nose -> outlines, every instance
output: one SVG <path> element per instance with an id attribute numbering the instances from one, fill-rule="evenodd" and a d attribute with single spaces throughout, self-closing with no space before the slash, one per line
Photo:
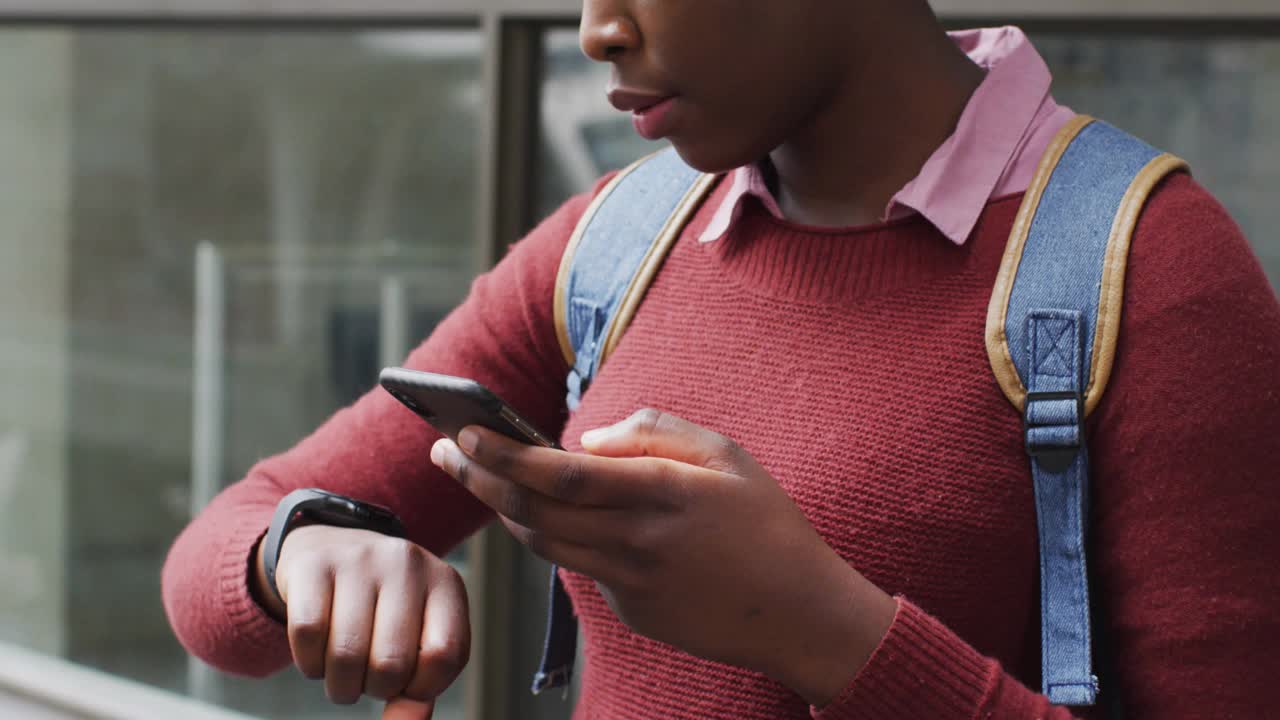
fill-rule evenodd
<path id="1" fill-rule="evenodd" d="M 634 21 L 624 10 L 623 3 L 616 0 L 584 0 L 580 36 L 581 48 L 588 57 L 598 62 L 607 62 L 616 60 L 622 55 L 639 47 L 640 41 L 640 33 Z"/>

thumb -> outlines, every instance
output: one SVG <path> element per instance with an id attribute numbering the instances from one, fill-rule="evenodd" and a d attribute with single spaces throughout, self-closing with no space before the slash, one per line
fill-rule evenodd
<path id="1" fill-rule="evenodd" d="M 652 457 L 663 458 L 703 467 L 720 467 L 727 462 L 737 461 L 740 452 L 735 443 L 724 436 L 672 415 L 649 409 L 639 411 L 620 423 L 586 433 L 581 438 L 583 448 L 592 455 L 617 458 L 632 457 Z"/>
<path id="2" fill-rule="evenodd" d="M 435 702 L 425 703 L 404 698 L 396 698 L 387 703 L 382 716 L 382 720 L 431 720 L 434 708 Z"/>

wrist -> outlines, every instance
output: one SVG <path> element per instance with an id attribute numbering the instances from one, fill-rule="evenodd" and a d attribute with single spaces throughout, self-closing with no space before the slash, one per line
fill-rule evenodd
<path id="1" fill-rule="evenodd" d="M 319 525 L 372 531 L 380 534 L 403 538 L 406 534 L 403 524 L 389 509 L 313 488 L 295 490 L 279 502 L 266 535 L 261 542 L 260 564 L 265 591 L 263 596 L 280 606 L 287 606 L 287 599 L 278 584 L 278 572 L 284 546 L 292 531 L 307 525 Z"/>
<path id="2" fill-rule="evenodd" d="M 824 707 L 843 693 L 867 664 L 887 634 L 897 613 L 897 601 L 872 583 L 842 560 L 840 580 L 827 586 L 840 589 L 824 594 L 823 607 L 800 616 L 803 626 L 786 655 L 782 672 L 774 677 L 815 707 Z"/>
<path id="3" fill-rule="evenodd" d="M 250 555 L 248 583 L 251 597 L 267 614 L 277 621 L 284 622 L 286 618 L 287 608 L 276 593 L 271 588 L 266 572 L 264 558 L 265 551 L 264 538 L 260 538 L 253 548 Z"/>

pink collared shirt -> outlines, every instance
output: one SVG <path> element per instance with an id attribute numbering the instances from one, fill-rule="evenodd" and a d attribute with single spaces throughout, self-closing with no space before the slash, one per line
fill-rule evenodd
<path id="1" fill-rule="evenodd" d="M 1051 72 L 1021 29 L 1010 26 L 953 32 L 949 37 L 988 73 L 965 107 L 954 133 L 938 148 L 922 168 L 921 173 L 892 198 L 882 218 L 887 220 L 919 213 L 957 245 L 965 243 L 989 199 L 1027 190 L 1042 155 L 1055 135 L 1075 114 L 1068 108 L 1057 104 L 1050 93 Z M 711 242 L 726 236 L 740 216 L 745 198 L 755 196 L 774 217 L 784 217 L 758 163 L 734 170 L 729 191 L 699 241 Z"/>

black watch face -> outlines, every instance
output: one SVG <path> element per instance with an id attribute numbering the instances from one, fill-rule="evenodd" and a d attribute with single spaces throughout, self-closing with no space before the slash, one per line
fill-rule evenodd
<path id="1" fill-rule="evenodd" d="M 390 536 L 403 537 L 405 533 L 399 519 L 388 509 L 317 489 L 298 490 L 292 494 L 294 501 L 289 524 L 294 527 L 304 524 L 322 524 L 355 529 L 364 529 Z"/>
<path id="2" fill-rule="evenodd" d="M 325 500 L 326 507 L 334 511 L 341 512 L 353 517 L 366 517 L 370 514 L 363 504 L 353 500 L 336 495 L 328 494 Z"/>

